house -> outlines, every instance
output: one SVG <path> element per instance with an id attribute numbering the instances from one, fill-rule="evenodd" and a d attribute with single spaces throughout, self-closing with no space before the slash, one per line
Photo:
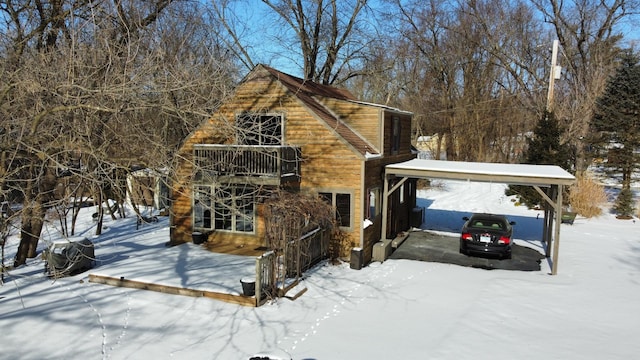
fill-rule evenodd
<path id="1" fill-rule="evenodd" d="M 164 211 L 168 206 L 168 190 L 167 186 L 168 178 L 164 171 L 160 170 L 155 170 L 147 168 L 138 168 L 127 174 L 126 181 L 126 191 L 128 203 L 133 206 L 139 206 L 150 207 L 156 210 Z"/>
<path id="2" fill-rule="evenodd" d="M 385 165 L 415 158 L 410 142 L 412 113 L 382 105 L 359 101 L 346 90 L 314 83 L 286 74 L 264 65 L 258 65 L 238 85 L 233 95 L 186 139 L 177 156 L 178 165 L 172 186 L 171 245 L 193 241 L 194 233 L 205 234 L 208 243 L 264 248 L 265 223 L 263 202 L 270 189 L 283 189 L 318 195 L 333 205 L 339 225 L 348 239 L 350 246 L 361 249 L 364 263 L 371 261 L 373 244 L 381 240 L 381 215 Z M 415 205 L 415 182 L 408 181 L 390 196 L 389 207 L 391 215 L 387 225 L 388 237 L 408 229 L 411 212 Z"/>

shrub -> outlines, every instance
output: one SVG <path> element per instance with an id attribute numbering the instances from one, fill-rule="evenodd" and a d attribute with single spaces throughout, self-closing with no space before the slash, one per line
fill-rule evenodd
<path id="1" fill-rule="evenodd" d="M 602 213 L 602 206 L 607 203 L 607 196 L 604 187 L 596 182 L 588 175 L 577 176 L 577 182 L 570 188 L 569 197 L 569 202 L 573 211 L 587 218 L 598 216 Z"/>

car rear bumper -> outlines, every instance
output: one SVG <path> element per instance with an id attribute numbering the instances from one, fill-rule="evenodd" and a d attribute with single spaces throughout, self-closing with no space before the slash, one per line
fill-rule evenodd
<path id="1" fill-rule="evenodd" d="M 470 241 L 460 240 L 460 251 L 467 254 L 471 253 L 497 255 L 503 257 L 509 257 L 511 254 L 511 245 L 507 245 L 501 244 L 498 245 L 490 243 L 482 243 Z"/>

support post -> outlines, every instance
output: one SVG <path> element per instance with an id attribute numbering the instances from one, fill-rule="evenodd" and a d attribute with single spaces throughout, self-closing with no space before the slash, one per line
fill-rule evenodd
<path id="1" fill-rule="evenodd" d="M 549 85 L 547 97 L 547 105 L 546 107 L 548 112 L 552 112 L 553 107 L 554 85 L 555 80 L 558 76 L 557 69 L 557 60 L 559 41 L 554 39 L 552 46 L 552 53 L 551 66 L 549 80 Z"/>
<path id="2" fill-rule="evenodd" d="M 382 207 L 382 213 L 381 236 L 381 240 L 387 239 L 386 238 L 387 229 L 388 213 L 389 180 L 386 174 L 386 169 L 385 171 L 383 188 Z"/>
<path id="3" fill-rule="evenodd" d="M 557 208 L 555 222 L 556 222 L 555 227 L 553 254 L 552 263 L 552 270 L 551 275 L 556 275 L 558 266 L 558 258 L 560 234 L 560 229 L 562 217 L 563 185 L 558 185 L 557 191 L 557 195 L 556 208 Z"/>

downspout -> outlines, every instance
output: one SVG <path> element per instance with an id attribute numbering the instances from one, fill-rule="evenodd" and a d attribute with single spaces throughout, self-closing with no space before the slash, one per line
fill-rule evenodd
<path id="1" fill-rule="evenodd" d="M 361 168 L 360 172 L 361 174 L 360 178 L 361 200 L 361 210 L 360 214 L 361 218 L 359 229 L 359 247 L 364 249 L 364 226 L 365 214 L 367 207 L 368 195 L 367 190 L 365 187 L 365 183 L 366 171 L 365 173 L 367 159 L 365 157 L 365 160 L 361 162 Z"/>

